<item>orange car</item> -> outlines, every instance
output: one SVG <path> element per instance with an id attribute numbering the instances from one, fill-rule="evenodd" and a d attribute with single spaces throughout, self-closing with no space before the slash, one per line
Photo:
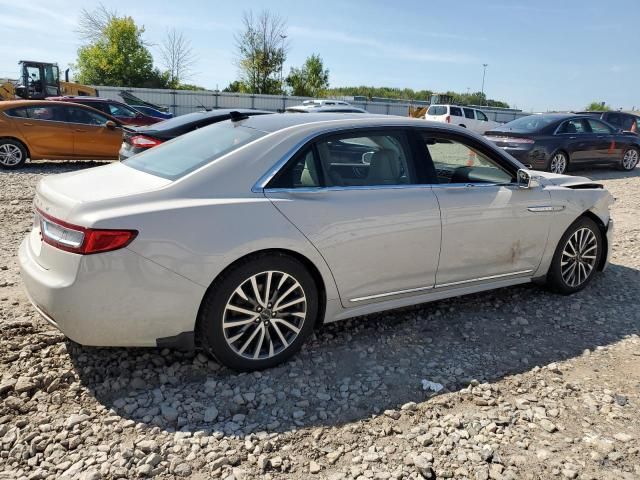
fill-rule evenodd
<path id="1" fill-rule="evenodd" d="M 92 108 L 67 102 L 32 100 L 0 101 L 0 167 L 9 168 L 17 168 L 23 165 L 28 157 L 32 160 L 43 159 L 117 159 L 122 140 L 122 125 L 115 119 Z"/>

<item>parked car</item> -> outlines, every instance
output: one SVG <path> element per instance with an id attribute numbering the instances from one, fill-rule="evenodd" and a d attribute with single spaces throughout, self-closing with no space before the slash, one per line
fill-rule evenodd
<path id="1" fill-rule="evenodd" d="M 130 126 L 144 126 L 154 124 L 164 120 L 159 118 L 145 114 L 124 103 L 109 99 L 96 97 L 80 96 L 62 96 L 60 97 L 52 97 L 48 99 L 65 102 L 72 102 L 91 107 L 110 115 L 119 120 L 122 124 Z"/>
<path id="2" fill-rule="evenodd" d="M 51 159 L 117 159 L 119 147 L 122 141 L 122 125 L 114 118 L 91 108 L 76 104 L 41 100 L 31 101 L 0 101 L 0 166 L 6 168 L 18 168 L 28 160 Z"/>
<path id="3" fill-rule="evenodd" d="M 220 109 L 209 111 L 201 111 L 190 113 L 157 123 L 149 127 L 142 127 L 125 132 L 122 145 L 119 154 L 120 159 L 123 160 L 141 152 L 196 129 L 204 127 L 211 124 L 230 119 L 233 111 L 240 115 L 248 116 L 270 114 L 273 112 L 247 109 Z"/>
<path id="4" fill-rule="evenodd" d="M 169 112 L 164 112 L 148 106 L 140 105 L 131 105 L 131 107 L 138 111 L 150 116 L 157 118 L 165 119 L 169 119 L 174 117 L 173 113 Z"/>
<path id="5" fill-rule="evenodd" d="M 484 112 L 478 109 L 470 107 L 453 105 L 430 105 L 424 117 L 425 120 L 451 124 L 466 128 L 481 134 L 500 125 L 498 122 L 491 121 Z"/>
<path id="6" fill-rule="evenodd" d="M 540 114 L 523 117 L 486 132 L 486 138 L 492 141 L 524 164 L 536 169 L 563 174 L 568 168 L 596 164 L 614 165 L 624 170 L 633 170 L 638 163 L 640 151 L 640 137 L 634 133 L 622 131 L 601 120 L 582 115 L 570 114 Z"/>
<path id="7" fill-rule="evenodd" d="M 637 133 L 639 132 L 638 123 L 640 120 L 638 116 L 630 113 L 622 112 L 608 112 L 586 111 L 584 112 L 576 112 L 579 114 L 589 115 L 603 120 L 615 127 L 625 131 Z"/>
<path id="8" fill-rule="evenodd" d="M 301 105 L 294 106 L 286 108 L 284 112 L 291 113 L 368 113 L 366 110 L 356 107 L 345 101 L 329 99 L 318 99 L 314 100 L 304 100 Z"/>
<path id="9" fill-rule="evenodd" d="M 23 282 L 36 309 L 70 338 L 85 345 L 193 347 L 195 341 L 224 364 L 240 371 L 270 367 L 293 355 L 319 324 L 400 307 L 538 280 L 564 295 L 581 290 L 608 264 L 613 226 L 608 209 L 614 198 L 604 189 L 586 178 L 531 172 L 497 146 L 462 128 L 398 117 L 327 113 L 302 115 L 261 115 L 207 126 L 125 161 L 88 170 L 44 177 L 36 188 L 34 226 L 19 248 L 19 261 Z M 526 305 L 526 293 L 521 293 L 521 304 Z"/>

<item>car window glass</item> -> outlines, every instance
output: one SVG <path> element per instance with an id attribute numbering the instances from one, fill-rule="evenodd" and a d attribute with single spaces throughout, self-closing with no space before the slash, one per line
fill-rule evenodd
<path id="1" fill-rule="evenodd" d="M 108 118 L 104 116 L 94 112 L 80 108 L 74 107 L 69 107 L 67 110 L 67 117 L 69 122 L 74 123 L 82 124 L 99 126 L 103 126 L 108 120 Z"/>
<path id="2" fill-rule="evenodd" d="M 462 112 L 460 107 L 455 107 L 451 106 L 450 109 L 450 114 L 453 116 L 463 117 Z"/>
<path id="3" fill-rule="evenodd" d="M 317 143 L 317 149 L 324 178 L 327 186 L 347 187 L 354 186 L 398 185 L 415 183 L 415 178 L 408 162 L 409 154 L 406 140 L 403 134 L 399 133 L 388 134 L 375 134 L 363 136 L 350 135 L 346 136 L 334 136 Z"/>
<path id="4" fill-rule="evenodd" d="M 623 115 L 615 113 L 610 113 L 612 114 L 607 115 L 606 120 L 607 121 L 611 124 L 619 128 L 623 128 L 623 119 L 624 119 Z"/>
<path id="5" fill-rule="evenodd" d="M 476 115 L 478 120 L 484 121 L 488 121 L 488 119 L 486 115 L 482 112 L 478 110 L 476 110 Z"/>
<path id="6" fill-rule="evenodd" d="M 55 105 L 47 105 L 43 106 L 36 106 L 26 107 L 25 110 L 28 118 L 36 120 L 58 121 L 61 122 L 65 121 L 65 116 L 62 107 Z"/>
<path id="7" fill-rule="evenodd" d="M 431 115 L 438 116 L 447 114 L 447 107 L 445 106 L 440 105 L 436 105 L 434 106 L 430 106 L 427 112 L 428 115 Z"/>
<path id="8" fill-rule="evenodd" d="M 463 109 L 464 113 L 464 116 L 469 119 L 475 119 L 474 112 L 474 110 L 473 109 L 465 108 Z"/>
<path id="9" fill-rule="evenodd" d="M 126 108 L 120 105 L 112 103 L 108 104 L 109 111 L 113 116 L 120 117 L 134 118 L 136 116 L 136 112 L 131 109 Z"/>
<path id="10" fill-rule="evenodd" d="M 558 133 L 565 134 L 572 134 L 587 133 L 590 131 L 588 125 L 584 119 L 573 119 L 563 123 L 559 128 Z"/>
<path id="11" fill-rule="evenodd" d="M 320 177 L 313 148 L 309 147 L 300 153 L 292 163 L 288 164 L 268 186 L 267 188 L 307 188 L 320 187 Z"/>
<path id="12" fill-rule="evenodd" d="M 605 124 L 599 121 L 590 118 L 586 121 L 588 122 L 592 132 L 594 133 L 601 134 L 608 134 L 612 133 L 612 130 Z"/>
<path id="13" fill-rule="evenodd" d="M 5 112 L 7 116 L 13 117 L 24 118 L 28 118 L 27 112 L 26 109 L 22 108 L 13 108 L 15 109 L 6 110 Z"/>
<path id="14" fill-rule="evenodd" d="M 443 184 L 476 183 L 511 183 L 513 179 L 510 173 L 493 160 L 477 150 L 460 142 L 446 138 L 440 138 L 429 133 L 423 133 L 422 137 L 437 174 L 438 183 Z"/>
<path id="15" fill-rule="evenodd" d="M 620 128 L 621 128 L 626 131 L 638 132 L 638 120 L 636 116 L 632 115 L 625 115 L 624 119 Z"/>

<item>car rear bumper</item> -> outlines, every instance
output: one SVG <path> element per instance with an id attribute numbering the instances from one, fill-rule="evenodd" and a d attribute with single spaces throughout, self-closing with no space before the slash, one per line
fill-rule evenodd
<path id="1" fill-rule="evenodd" d="M 29 235 L 21 244 L 18 257 L 22 280 L 30 301 L 44 318 L 71 339 L 81 344 L 96 346 L 158 346 L 158 340 L 175 337 L 194 330 L 198 309 L 205 292 L 204 288 L 127 249 L 87 256 L 61 252 L 62 258 L 69 256 L 68 263 L 75 268 L 45 268 L 40 265 L 31 245 L 32 240 Z"/>

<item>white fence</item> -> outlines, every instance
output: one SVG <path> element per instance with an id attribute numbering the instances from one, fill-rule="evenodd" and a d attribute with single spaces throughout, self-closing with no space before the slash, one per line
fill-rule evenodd
<path id="1" fill-rule="evenodd" d="M 175 115 L 181 115 L 204 109 L 233 108 L 246 108 L 273 111 L 282 111 L 289 107 L 299 105 L 309 97 L 230 93 L 213 91 L 167 90 L 163 89 L 128 88 L 105 86 L 95 86 L 100 97 L 108 98 L 121 101 L 120 92 L 126 90 L 142 100 L 155 104 L 165 106 Z M 350 101 L 352 105 L 362 108 L 371 113 L 392 115 L 407 116 L 410 103 L 392 102 L 394 103 L 359 101 Z M 483 108 L 490 119 L 503 123 L 528 114 L 517 110 L 488 108 Z"/>

